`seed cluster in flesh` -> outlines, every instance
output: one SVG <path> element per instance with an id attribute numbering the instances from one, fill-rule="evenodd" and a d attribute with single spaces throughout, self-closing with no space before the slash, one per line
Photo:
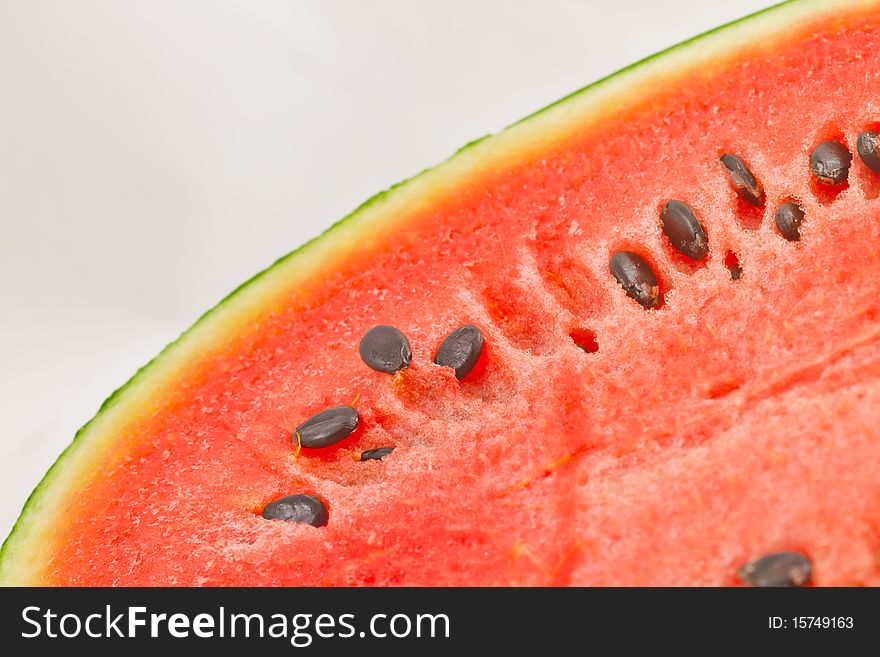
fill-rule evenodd
<path id="1" fill-rule="evenodd" d="M 350 406 L 337 406 L 320 411 L 299 425 L 293 432 L 293 441 L 297 451 L 301 448 L 316 449 L 331 447 L 354 434 L 361 421 L 356 409 Z M 364 363 L 376 371 L 391 374 L 409 366 L 412 361 L 412 354 L 408 339 L 399 329 L 385 325 L 378 325 L 369 330 L 361 339 L 359 353 Z M 472 371 L 482 353 L 484 338 L 479 328 L 471 324 L 455 329 L 442 343 L 435 354 L 434 363 L 454 370 L 457 379 L 462 380 Z M 328 518 L 326 505 L 318 498 L 309 494 L 299 493 L 274 500 L 265 507 L 261 515 L 266 519 L 309 524 L 317 527 L 326 525 Z M 363 451 L 359 457 L 360 461 L 380 461 L 394 451 L 394 447 L 382 447 Z"/>
<path id="2" fill-rule="evenodd" d="M 709 252 L 708 238 L 692 207 L 683 201 L 671 200 L 663 204 L 660 214 L 662 231 L 677 252 L 694 261 L 702 260 Z M 611 272 L 630 297 L 647 309 L 659 307 L 661 300 L 661 292 L 657 276 L 647 261 L 637 253 L 622 251 L 612 255 L 610 266 Z M 847 181 L 853 156 L 840 140 L 825 140 L 815 146 L 809 156 L 810 172 L 820 185 L 837 186 Z M 761 208 L 766 200 L 763 186 L 740 156 L 726 152 L 720 158 L 733 188 L 742 200 L 757 208 Z M 800 241 L 800 226 L 806 216 L 795 200 L 781 202 L 775 214 L 775 222 L 781 236 L 790 241 Z M 858 135 L 857 150 L 866 167 L 875 172 L 880 172 L 880 132 L 867 130 Z M 730 268 L 732 280 L 738 280 L 743 272 L 738 262 Z"/>
<path id="3" fill-rule="evenodd" d="M 754 559 L 739 568 L 739 581 L 752 586 L 803 586 L 811 581 L 811 564 L 807 556 L 794 552 L 779 552 Z M 693 209 L 683 201 L 672 199 L 663 204 L 660 213 L 662 231 L 676 251 L 695 262 L 705 258 L 709 252 L 708 236 Z M 360 341 L 359 352 L 364 364 L 379 372 L 394 374 L 412 363 L 412 350 L 404 333 L 392 326 L 378 325 L 369 330 Z M 609 270 L 628 295 L 646 309 L 656 308 L 662 304 L 660 285 L 651 265 L 637 252 L 619 251 L 612 254 Z M 359 417 L 355 409 L 347 405 L 321 411 L 300 425 L 294 432 L 294 443 L 309 448 L 328 447 L 345 439 L 357 430 Z M 458 380 L 464 379 L 474 368 L 483 350 L 484 338 L 482 331 L 474 325 L 465 325 L 456 329 L 446 337 L 437 350 L 433 360 L 436 365 L 452 368 Z M 811 151 L 809 159 L 811 173 L 821 184 L 838 185 L 846 181 L 852 156 L 840 141 L 829 140 L 820 143 Z M 262 517 L 322 526 L 328 522 L 325 504 L 310 494 L 295 494 L 275 500 L 265 507 Z M 755 207 L 763 206 L 765 199 L 764 189 L 751 170 L 739 156 L 725 153 L 720 159 L 726 170 L 733 189 L 742 200 Z M 775 215 L 775 222 L 780 235 L 790 241 L 800 241 L 800 227 L 805 214 L 794 200 L 780 203 Z M 871 171 L 877 154 L 876 134 L 865 132 L 859 136 L 859 155 Z M 382 447 L 363 451 L 359 457 L 360 461 L 381 460 L 393 452 L 394 447 Z M 735 257 L 729 266 L 732 280 L 738 280 L 742 269 Z"/>
<path id="4" fill-rule="evenodd" d="M 676 251 L 695 262 L 705 258 L 709 251 L 708 238 L 693 209 L 684 201 L 670 200 L 663 205 L 660 214 L 662 231 Z M 754 586 L 803 586 L 810 582 L 811 566 L 808 557 L 797 553 L 783 552 L 756 559 L 743 566 L 738 574 L 742 582 Z M 662 298 L 658 279 L 650 264 L 639 254 L 628 251 L 618 251 L 611 256 L 610 267 L 611 273 L 628 295 L 646 309 L 659 308 Z M 817 145 L 811 152 L 809 158 L 810 171 L 820 185 L 838 185 L 845 183 L 848 177 L 852 156 L 844 144 L 836 140 L 826 140 Z M 751 170 L 739 156 L 726 153 L 719 158 L 726 170 L 733 189 L 744 202 L 759 208 L 765 204 L 765 194 L 762 186 Z M 800 226 L 804 219 L 804 212 L 795 201 L 786 201 L 780 204 L 775 214 L 775 222 L 780 235 L 790 241 L 800 241 Z M 858 141 L 858 152 L 865 165 L 873 171 L 880 171 L 880 159 L 876 132 L 866 131 L 860 134 Z M 729 267 L 732 280 L 738 280 L 743 272 L 734 255 Z"/>

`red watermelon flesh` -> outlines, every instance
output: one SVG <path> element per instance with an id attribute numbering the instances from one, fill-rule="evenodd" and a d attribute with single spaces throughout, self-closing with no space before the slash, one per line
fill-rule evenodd
<path id="1" fill-rule="evenodd" d="M 880 3 L 803 1 L 770 10 L 627 70 L 459 153 L 453 160 L 373 200 L 317 241 L 288 257 L 229 297 L 108 401 L 38 488 L 4 547 L 0 575 L 4 583 L 69 585 L 727 585 L 749 559 L 788 549 L 808 556 L 816 585 L 880 584 L 880 220 L 880 178 L 856 154 L 857 135 L 880 122 Z M 360 428 L 334 447 L 297 452 L 292 430 L 317 411 L 347 403 L 358 409 Z M 392 376 L 368 368 L 358 354 L 359 339 L 377 323 L 399 327 L 412 344 L 412 365 Z M 670 198 L 687 202 L 706 231 L 710 254 L 697 263 L 677 253 L 661 230 L 660 209 Z M 649 311 L 628 296 L 609 271 L 610 256 L 623 249 L 642 255 L 658 277 L 663 303 Z M 486 343 L 477 367 L 461 381 L 431 360 L 445 336 L 464 323 L 477 325 Z M 317 495 L 330 511 L 326 527 L 267 520 L 259 515 L 268 502 L 297 492 Z M 855 155 L 845 185 L 819 184 L 810 173 L 809 152 L 828 138 L 839 140 Z M 737 196 L 718 157 L 739 154 L 763 187 L 766 202 L 757 209 Z M 805 211 L 800 242 L 784 240 L 774 222 L 776 208 L 790 199 Z M 383 460 L 358 461 L 364 449 L 395 446 Z"/>

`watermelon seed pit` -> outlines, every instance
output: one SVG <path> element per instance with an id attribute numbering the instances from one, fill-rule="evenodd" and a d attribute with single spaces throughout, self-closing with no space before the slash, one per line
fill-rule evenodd
<path id="1" fill-rule="evenodd" d="M 857 151 L 863 163 L 872 171 L 880 173 L 880 131 L 874 130 L 866 130 L 860 134 L 857 140 Z"/>
<path id="2" fill-rule="evenodd" d="M 709 252 L 708 238 L 703 227 L 696 217 L 690 206 L 680 200 L 670 200 L 664 204 L 660 214 L 663 231 L 672 246 L 680 253 L 694 260 L 702 260 Z"/>
<path id="3" fill-rule="evenodd" d="M 405 335 L 395 327 L 384 325 L 379 325 L 370 329 L 362 338 L 359 345 L 359 353 L 364 363 L 374 370 L 385 373 L 392 374 L 410 365 L 412 360 L 412 353 L 410 345 Z"/>
<path id="4" fill-rule="evenodd" d="M 328 521 L 328 513 L 325 504 L 315 496 L 307 494 L 296 494 L 277 499 L 266 505 L 261 515 L 264 519 L 308 524 L 317 527 L 325 526 Z"/>
<path id="5" fill-rule="evenodd" d="M 629 296 L 635 300 L 646 309 L 658 308 L 662 301 L 658 279 L 652 268 L 642 256 L 630 251 L 620 251 L 613 254 L 610 263 L 610 268 L 613 275 Z"/>
<path id="6" fill-rule="evenodd" d="M 587 353 L 594 353 L 598 352 L 599 348 L 595 332 L 591 330 L 583 328 L 576 328 L 571 330 L 569 334 L 575 345 Z"/>
<path id="7" fill-rule="evenodd" d="M 360 461 L 377 460 L 382 460 L 383 457 L 389 455 L 394 451 L 395 447 L 381 447 L 379 448 L 370 449 L 361 453 L 359 459 Z"/>
<path id="8" fill-rule="evenodd" d="M 792 241 L 800 241 L 800 226 L 804 219 L 805 213 L 795 201 L 786 201 L 780 205 L 775 214 L 775 222 L 780 234 L 787 240 Z"/>
<path id="9" fill-rule="evenodd" d="M 739 571 L 739 578 L 743 583 L 756 587 L 802 587 L 810 583 L 812 572 L 811 562 L 806 556 L 798 552 L 785 551 L 768 554 L 748 562 Z"/>
<path id="10" fill-rule="evenodd" d="M 737 155 L 726 153 L 719 158 L 726 170 L 731 183 L 738 195 L 746 202 L 756 207 L 764 205 L 764 190 L 744 161 Z"/>
<path id="11" fill-rule="evenodd" d="M 732 280 L 739 280 L 741 277 L 743 272 L 741 264 L 737 255 L 732 251 L 727 251 L 724 261 L 725 265 L 729 271 Z"/>
<path id="12" fill-rule="evenodd" d="M 845 145 L 837 140 L 832 139 L 821 142 L 810 152 L 810 171 L 817 181 L 825 185 L 841 185 L 847 181 L 852 158 L 851 154 Z"/>
<path id="13" fill-rule="evenodd" d="M 351 435 L 358 427 L 360 419 L 357 410 L 350 406 L 337 406 L 322 411 L 314 415 L 297 427 L 294 432 L 294 441 L 303 447 L 312 449 L 328 447 L 341 441 Z"/>
<path id="14" fill-rule="evenodd" d="M 434 357 L 434 363 L 441 366 L 453 368 L 457 379 L 461 380 L 471 372 L 479 359 L 484 343 L 484 338 L 480 329 L 472 325 L 465 325 L 456 329 L 446 337 L 438 349 Z"/>

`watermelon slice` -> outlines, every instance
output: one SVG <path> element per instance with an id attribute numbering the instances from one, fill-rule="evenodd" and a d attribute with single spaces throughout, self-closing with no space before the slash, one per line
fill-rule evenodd
<path id="1" fill-rule="evenodd" d="M 40 483 L 3 548 L 0 578 L 4 584 L 91 585 L 576 585 L 879 584 L 880 539 L 880 183 L 877 130 L 880 119 L 880 3 L 875 0 L 804 0 L 779 6 L 695 39 L 599 82 L 497 134 L 463 149 L 447 162 L 370 200 L 327 232 L 240 287 L 108 399 Z"/>

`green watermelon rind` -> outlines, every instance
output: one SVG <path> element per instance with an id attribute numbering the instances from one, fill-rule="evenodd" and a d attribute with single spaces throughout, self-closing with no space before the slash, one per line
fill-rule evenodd
<path id="1" fill-rule="evenodd" d="M 27 546 L 27 536 L 19 536 L 31 515 L 38 507 L 42 497 L 62 471 L 65 463 L 80 446 L 83 435 L 137 383 L 172 351 L 185 344 L 188 337 L 222 309 L 226 308 L 246 290 L 271 273 L 311 252 L 317 244 L 328 242 L 344 226 L 352 225 L 367 209 L 386 201 L 428 174 L 439 171 L 455 160 L 494 139 L 522 125 L 598 90 L 625 76 L 673 53 L 680 53 L 697 44 L 708 43 L 735 26 L 749 26 L 758 18 L 776 16 L 782 26 L 787 25 L 783 10 L 789 7 L 803 7 L 803 11 L 793 11 L 791 17 L 792 21 L 830 11 L 835 7 L 856 6 L 866 0 L 837 0 L 830 2 L 815 0 L 787 0 L 725 24 L 654 54 L 586 86 L 531 114 L 493 135 L 487 135 L 468 143 L 443 162 L 374 195 L 325 231 L 293 251 L 283 256 L 236 288 L 205 313 L 191 326 L 140 369 L 125 383 L 117 389 L 102 403 L 95 416 L 77 431 L 72 441 L 56 460 L 28 498 L 17 521 L 0 549 L 0 584 L 7 584 L 15 574 L 9 562 L 15 552 L 14 543 Z"/>

